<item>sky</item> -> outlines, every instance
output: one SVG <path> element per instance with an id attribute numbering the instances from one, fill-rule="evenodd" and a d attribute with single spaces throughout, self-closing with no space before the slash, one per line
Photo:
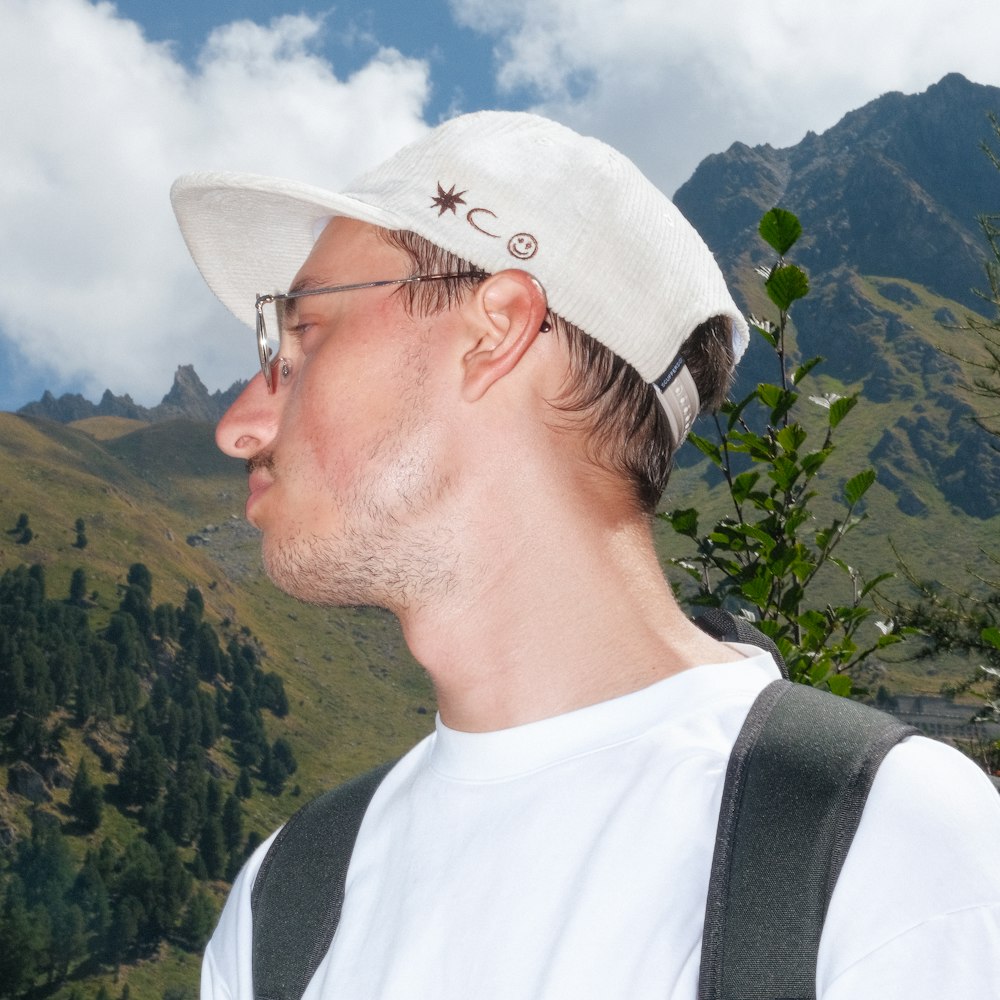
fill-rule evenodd
<path id="1" fill-rule="evenodd" d="M 0 410 L 14 410 L 43 393 L 79 392 L 96 402 L 106 388 L 152 406 L 169 390 L 176 366 L 191 363 L 211 391 L 255 372 L 254 334 L 226 313 L 204 286 L 183 245 L 169 205 L 168 190 L 176 175 L 199 170 L 241 170 L 289 177 L 336 189 L 448 116 L 489 107 L 538 111 L 621 148 L 662 189 L 672 195 L 705 157 L 738 142 L 785 147 L 831 127 L 846 113 L 891 90 L 918 94 L 953 70 L 978 83 L 1000 86 L 1000 63 L 987 39 L 1000 37 L 999 0 L 837 0 L 705 0 L 697 5 L 670 0 L 347 0 L 334 4 L 303 0 L 118 0 L 0 0 L 3 46 L 0 83 Z"/>

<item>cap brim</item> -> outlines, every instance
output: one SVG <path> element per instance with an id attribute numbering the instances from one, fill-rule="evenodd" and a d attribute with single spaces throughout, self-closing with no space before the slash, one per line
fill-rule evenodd
<path id="1" fill-rule="evenodd" d="M 310 252 L 323 220 L 332 216 L 343 216 L 390 229 L 405 228 L 403 221 L 391 213 L 353 198 L 308 185 L 259 175 L 232 173 L 199 173 L 180 177 L 171 188 L 171 200 L 180 228 L 191 255 L 211 290 L 237 318 L 253 327 L 255 319 L 255 298 L 259 293 L 285 291 Z"/>

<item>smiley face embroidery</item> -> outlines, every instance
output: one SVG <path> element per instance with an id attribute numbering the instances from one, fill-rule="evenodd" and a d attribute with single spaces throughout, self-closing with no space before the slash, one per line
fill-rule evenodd
<path id="1" fill-rule="evenodd" d="M 509 240 L 507 250 L 514 257 L 521 260 L 527 260 L 535 256 L 538 249 L 538 245 L 535 237 L 528 233 L 521 232 L 516 234 Z"/>

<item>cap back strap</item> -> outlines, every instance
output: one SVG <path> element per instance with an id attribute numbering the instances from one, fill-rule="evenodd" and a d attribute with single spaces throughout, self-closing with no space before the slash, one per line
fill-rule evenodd
<path id="1" fill-rule="evenodd" d="M 660 402 L 668 418 L 674 447 L 678 447 L 687 436 L 700 409 L 700 398 L 696 385 L 683 357 L 678 355 L 664 374 L 653 382 Z"/>

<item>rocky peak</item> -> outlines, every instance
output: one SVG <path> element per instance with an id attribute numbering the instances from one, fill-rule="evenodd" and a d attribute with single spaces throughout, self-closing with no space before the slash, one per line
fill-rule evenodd
<path id="1" fill-rule="evenodd" d="M 815 276 L 846 265 L 862 272 L 910 279 L 975 310 L 981 306 L 971 289 L 981 281 L 983 251 L 977 216 L 1000 203 L 1000 178 L 979 146 L 990 134 L 988 114 L 1000 110 L 1000 88 L 971 83 L 959 74 L 951 74 L 920 95 L 889 93 L 850 113 L 823 135 L 811 134 L 789 149 L 736 144 L 725 153 L 705 159 L 674 199 L 729 270 L 760 249 L 755 229 L 761 213 L 777 203 L 799 215 L 807 236 L 797 257 Z"/>
<path id="2" fill-rule="evenodd" d="M 225 391 L 217 391 L 210 394 L 192 365 L 180 365 L 175 373 L 172 387 L 157 406 L 148 408 L 135 403 L 129 394 L 117 396 L 106 389 L 99 403 L 94 404 L 79 394 L 65 394 L 57 399 L 47 389 L 40 400 L 23 406 L 18 412 L 27 416 L 39 417 L 61 423 L 67 423 L 95 416 L 118 416 L 152 423 L 176 419 L 186 419 L 215 423 L 247 383 L 239 381 Z"/>

